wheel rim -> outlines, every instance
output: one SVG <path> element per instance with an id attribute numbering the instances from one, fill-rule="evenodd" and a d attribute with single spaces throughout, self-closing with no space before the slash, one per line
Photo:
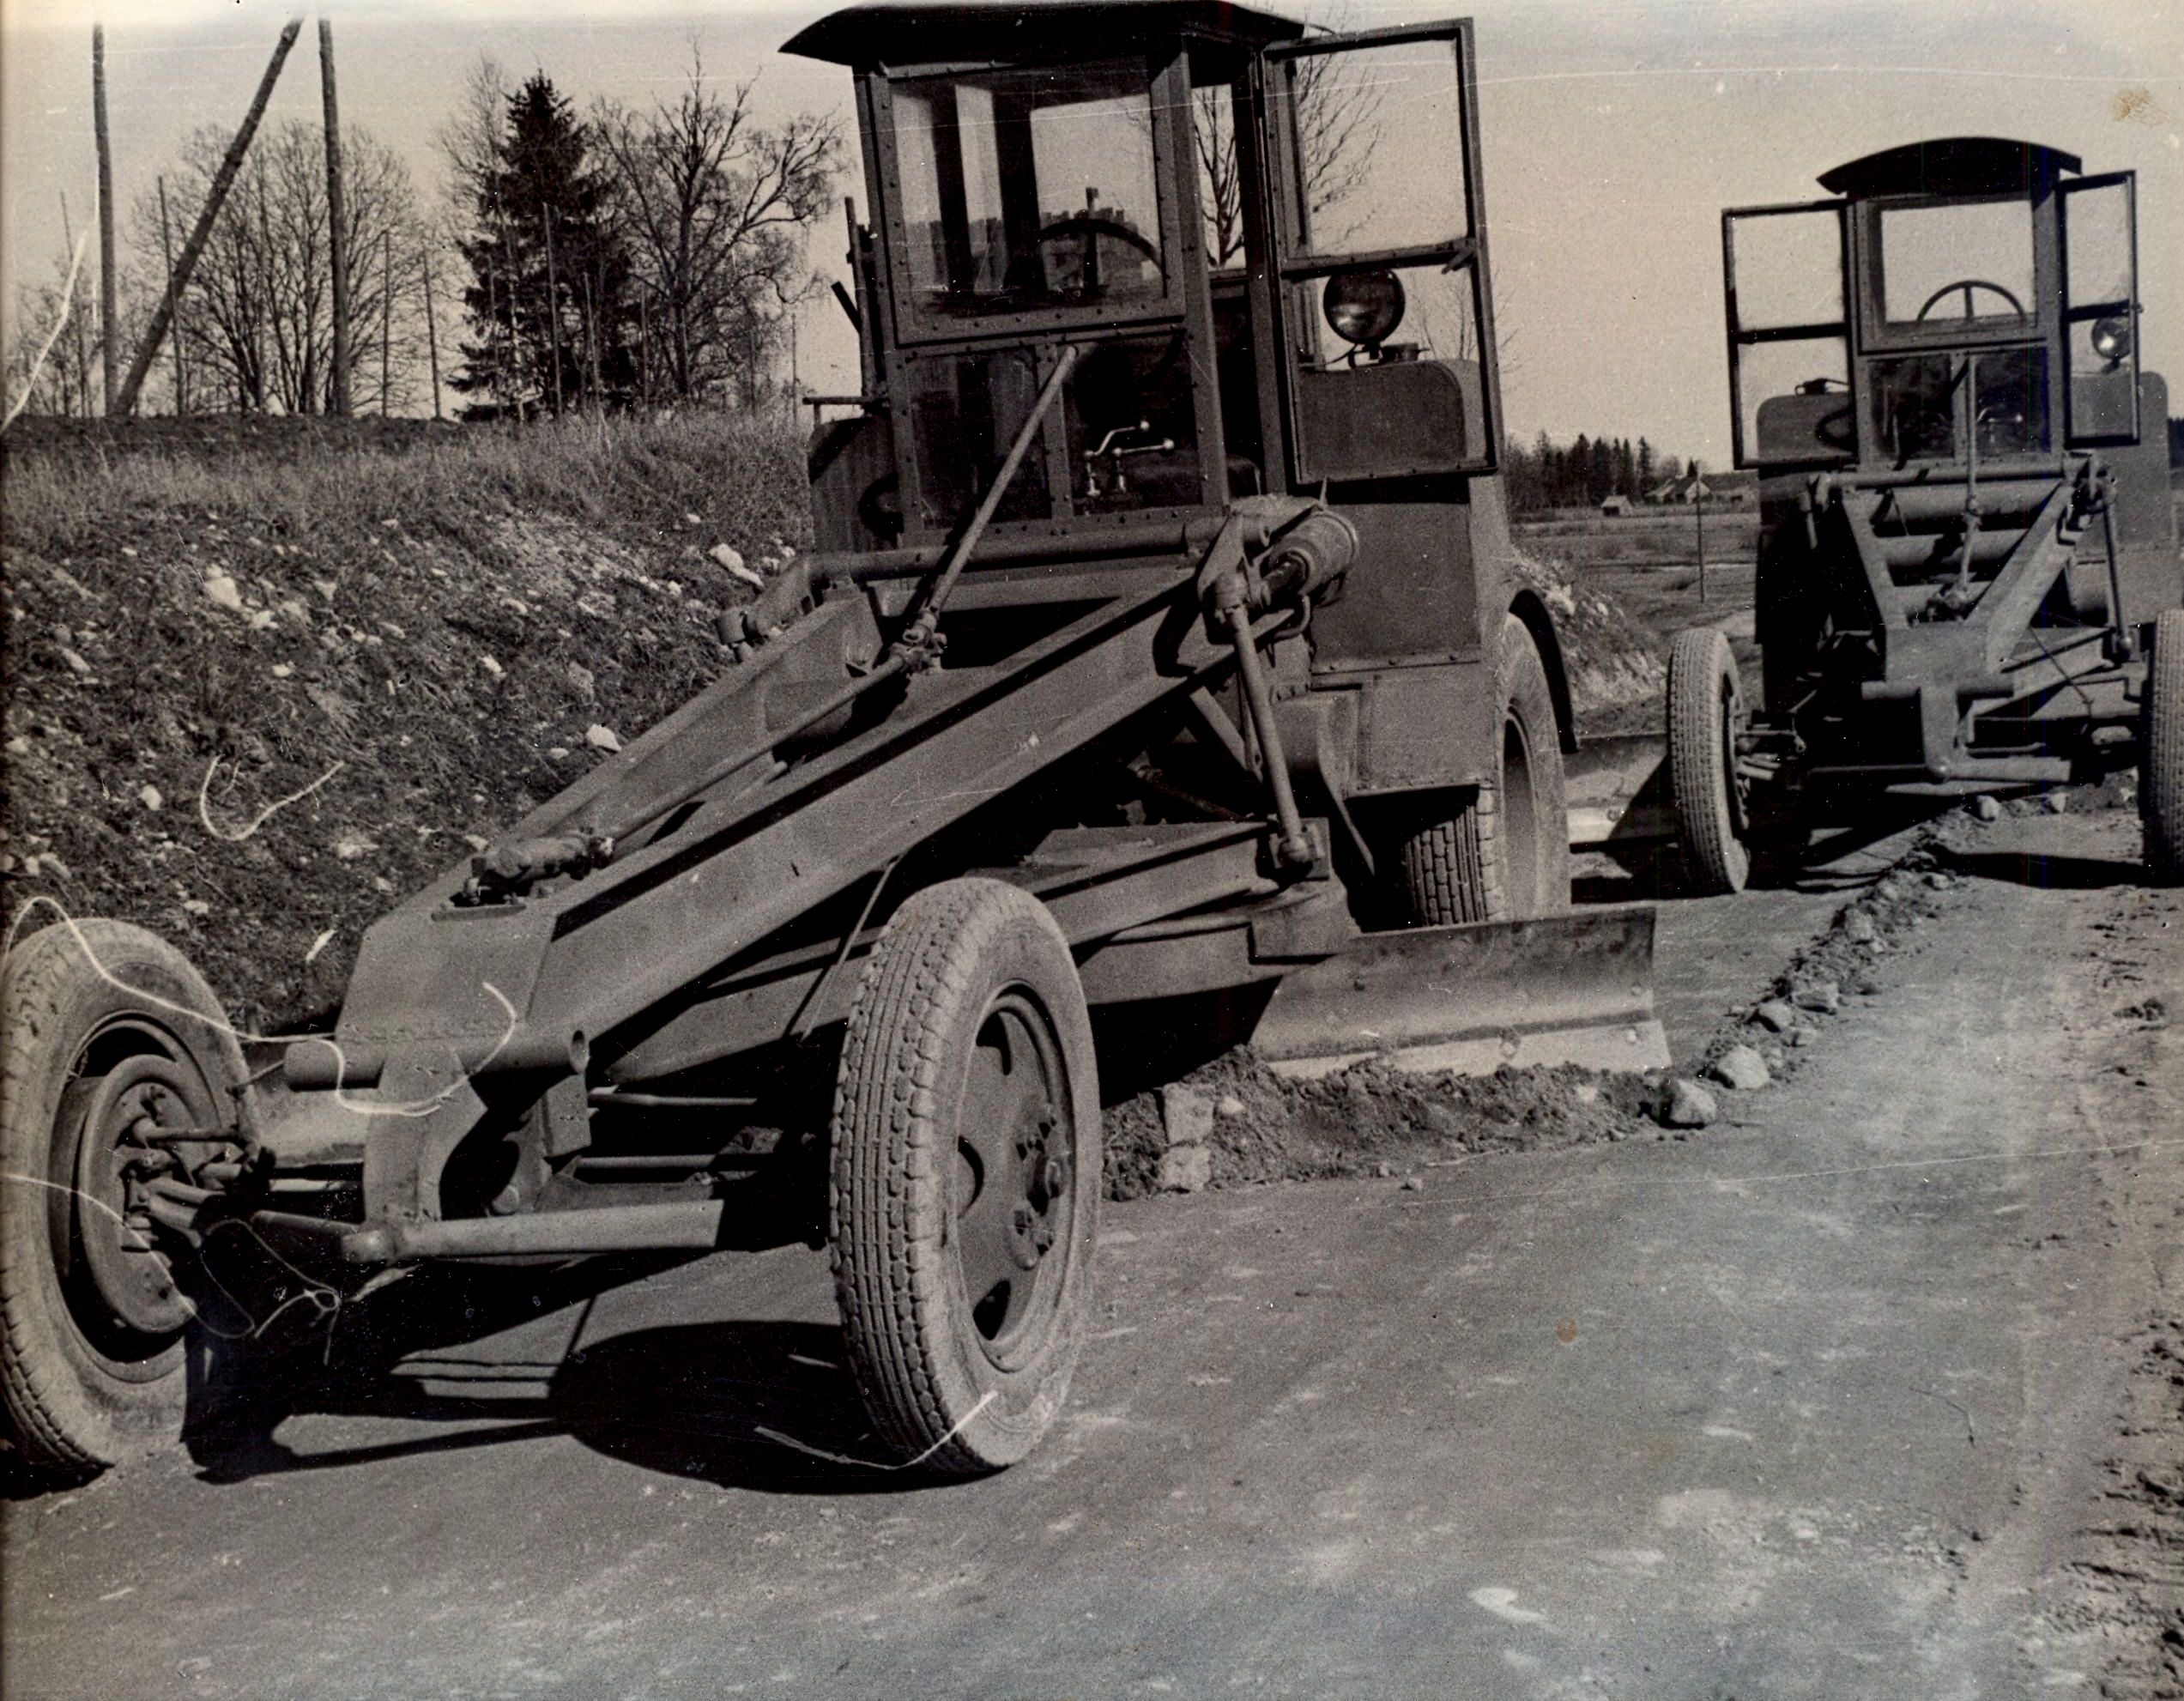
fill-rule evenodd
<path id="1" fill-rule="evenodd" d="M 1528 729 L 1520 717 L 1511 714 L 1505 722 L 1503 754 L 1502 824 L 1507 850 L 1510 897 L 1520 915 L 1536 915 L 1543 906 L 1543 875 L 1539 838 L 1539 814 Z"/>
<path id="2" fill-rule="evenodd" d="M 1721 689 L 1721 767 L 1724 790 L 1732 830 L 1739 839 L 1747 832 L 1749 822 L 1749 783 L 1739 769 L 1737 748 L 1746 720 L 1739 687 L 1733 675 L 1724 675 Z"/>
<path id="3" fill-rule="evenodd" d="M 153 1174 L 173 1171 L 176 1158 L 209 1157 L 216 1147 L 212 1141 L 179 1147 L 149 1138 L 160 1131 L 212 1126 L 218 1121 L 211 1087 L 180 1039 L 157 1023 L 133 1014 L 101 1026 L 81 1046 L 55 1117 L 49 1178 L 55 1189 L 48 1219 L 54 1262 L 71 1322 L 86 1343 L 119 1371 L 155 1359 L 173 1343 L 192 1313 L 176 1282 L 164 1246 L 145 1208 L 143 1184 Z"/>
<path id="4" fill-rule="evenodd" d="M 1035 1353 L 1057 1307 L 1074 1238 L 1077 1149 L 1066 1072 L 1050 1017 L 1026 987 L 1009 987 L 989 1002 L 979 1024 L 958 1115 L 953 1201 L 953 1244 L 974 1334 L 987 1358 L 1000 1370 L 1013 1369 Z"/>

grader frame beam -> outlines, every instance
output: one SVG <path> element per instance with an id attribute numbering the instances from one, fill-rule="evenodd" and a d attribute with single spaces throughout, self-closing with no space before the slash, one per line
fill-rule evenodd
<path id="1" fill-rule="evenodd" d="M 573 883 L 485 903 L 462 904 L 466 877 L 453 870 L 366 935 L 333 1040 L 299 1040 L 288 1050 L 289 1084 L 301 1089 L 378 1086 L 383 1113 L 366 1145 L 366 1208 L 372 1217 L 436 1215 L 439 1171 L 495 1099 L 533 1100 L 547 1083 L 583 1068 L 591 1038 L 614 1032 L 719 973 L 798 918 L 1017 784 L 1163 699 L 1201 687 L 1234 664 L 1234 651 L 1207 638 L 1195 585 L 1198 564 L 1186 557 L 1136 564 L 1134 593 L 1113 596 L 999 666 L 925 671 L 911 678 L 892 713 L 784 773 L 723 796 L 693 797 L 652 840 Z M 544 839 L 676 784 L 675 769 L 702 763 L 715 735 L 751 716 L 747 681 L 730 675 L 571 792 L 517 826 L 511 838 Z M 781 1037 L 765 1025 L 722 1021 L 706 1061 Z M 1128 904 L 1095 905 L 1079 924 L 1087 939 L 1146 918 Z M 699 1061 L 699 1021 L 685 1020 L 672 1042 L 680 1067 Z M 1288 618 L 1280 612 L 1259 618 L 1268 629 Z"/>

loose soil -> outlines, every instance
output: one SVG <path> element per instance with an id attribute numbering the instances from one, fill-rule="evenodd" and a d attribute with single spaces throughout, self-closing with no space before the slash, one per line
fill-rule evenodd
<path id="1" fill-rule="evenodd" d="M 1211 1185 L 1219 1188 L 1286 1180 L 1394 1174 L 1488 1152 L 1543 1149 L 1621 1140 L 1653 1130 L 1648 1117 L 1661 1091 L 1658 1077 L 1574 1068 L 1503 1069 L 1490 1076 L 1409 1074 L 1373 1061 L 1311 1081 L 1286 1080 L 1240 1050 L 1189 1074 L 1170 1089 L 1202 1094 L 1213 1107 Z M 1109 1197 L 1127 1200 L 1158 1191 L 1161 1159 L 1169 1144 L 1160 1092 L 1152 1090 L 1110 1107 L 1104 1115 Z"/>

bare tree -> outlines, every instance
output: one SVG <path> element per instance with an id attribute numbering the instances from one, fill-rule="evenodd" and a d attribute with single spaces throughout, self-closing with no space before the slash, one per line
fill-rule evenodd
<path id="1" fill-rule="evenodd" d="M 209 386 L 227 390 L 235 408 L 257 411 L 315 412 L 328 409 L 335 394 L 331 246 L 323 138 L 314 126 L 295 120 L 261 137 L 214 226 L 178 310 L 191 366 Z M 385 312 L 388 282 L 382 260 L 388 242 L 404 256 L 418 256 L 425 239 L 406 166 L 365 131 L 351 127 L 342 142 L 348 301 L 355 322 L 370 324 Z M 187 142 L 177 182 L 184 206 L 201 199 L 224 140 L 216 130 L 204 129 Z M 421 270 L 408 263 L 395 276 L 391 312 L 402 322 L 405 367 L 412 361 L 411 341 L 421 342 Z M 154 251 L 160 237 L 156 198 L 140 200 L 133 221 L 139 250 Z M 352 390 L 360 369 L 378 354 L 372 339 L 351 337 L 347 350 Z"/>
<path id="2" fill-rule="evenodd" d="M 504 258 L 500 265 L 486 264 L 481 276 L 488 306 L 484 317 L 472 316 L 480 341 L 470 347 L 469 367 L 486 372 L 496 406 L 521 412 L 530 375 L 511 303 L 517 290 L 514 234 L 497 190 L 503 166 L 502 144 L 513 85 L 499 63 L 482 52 L 470 66 L 457 109 L 439 128 L 434 140 L 448 167 L 434 246 L 437 252 L 458 254 L 484 209 L 491 209 L 493 245 Z M 449 298 L 461 303 L 463 280 L 443 274 Z"/>
<path id="3" fill-rule="evenodd" d="M 829 206 L 844 150 L 838 125 L 832 117 L 799 113 L 771 128 L 751 116 L 752 83 L 741 83 L 725 98 L 708 87 L 698 45 L 693 40 L 687 82 L 677 98 L 641 113 L 604 100 L 594 109 L 592 131 L 611 167 L 614 211 L 632 257 L 632 281 L 643 308 L 642 387 L 646 393 L 687 396 L 739 379 L 747 404 L 759 399 L 764 372 L 796 303 L 810 293 L 811 274 L 804 258 L 805 238 L 813 220 Z"/>
<path id="4" fill-rule="evenodd" d="M 1241 175 L 1234 129 L 1231 90 L 1225 84 L 1193 90 L 1191 112 L 1200 180 L 1200 196 L 1210 264 L 1218 270 L 1242 257 L 1245 245 Z"/>
<path id="5" fill-rule="evenodd" d="M 1316 53 L 1288 61 L 1303 158 L 1301 185 L 1308 215 L 1316 219 L 1358 193 L 1370 181 L 1373 157 L 1382 139 L 1387 86 L 1352 57 L 1340 53 Z M 1243 193 L 1231 89 L 1224 84 L 1194 90 L 1191 113 L 1200 179 L 1200 196 L 1211 263 L 1217 269 L 1239 258 L 1244 247 Z M 1336 246 L 1342 233 L 1315 228 L 1322 249 Z"/>
<path id="6" fill-rule="evenodd" d="M 1333 53 L 1306 56 L 1293 62 L 1293 87 L 1304 153 L 1302 188 L 1308 216 L 1316 217 L 1338 208 L 1368 185 L 1381 138 L 1387 86 L 1352 55 Z M 1324 249 L 1334 246 L 1345 233 L 1316 229 L 1316 245 Z"/>
<path id="7" fill-rule="evenodd" d="M 6 397 L 10 407 L 20 398 L 21 412 L 37 415 L 82 415 L 96 412 L 96 399 L 90 376 L 86 324 L 97 317 L 89 268 L 72 265 L 70 252 L 59 255 L 50 280 L 41 283 L 23 282 L 17 286 L 13 312 L 9 317 L 12 332 L 4 363 Z M 50 335 L 55 344 L 41 365 L 37 357 Z"/>

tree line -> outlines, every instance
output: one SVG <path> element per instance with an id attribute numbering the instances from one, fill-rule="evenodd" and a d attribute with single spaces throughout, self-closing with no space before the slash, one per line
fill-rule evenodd
<path id="1" fill-rule="evenodd" d="M 1629 439 L 1579 434 L 1567 445 L 1558 445 L 1543 430 L 1528 446 L 1513 434 L 1505 441 L 1503 464 L 1507 503 L 1511 512 L 1534 512 L 1558 507 L 1595 506 L 1614 494 L 1638 501 L 1667 480 L 1699 474 L 1700 463 L 1661 453 L 1643 435 L 1634 445 Z"/>
<path id="2" fill-rule="evenodd" d="M 440 412 L 443 384 L 472 415 L 528 417 L 602 407 L 715 400 L 753 407 L 781 394 L 780 367 L 798 308 L 825 287 L 806 260 L 807 235 L 831 203 L 844 156 L 835 117 L 802 112 L 771 124 L 753 116 L 752 82 L 724 87 L 708 78 L 696 42 L 681 88 L 643 109 L 602 98 L 580 113 L 542 70 L 517 84 L 482 57 L 471 70 L 463 105 L 433 138 L 448 171 L 438 205 L 420 193 L 402 158 L 363 126 L 341 126 L 341 249 L 348 306 L 347 392 L 354 412 Z M 147 411 L 314 414 L 336 410 L 334 249 L 325 136 L 318 126 L 297 119 L 262 130 L 245 156 L 175 307 L 172 330 L 143 394 Z M 91 415 L 101 410 L 98 378 L 108 338 L 124 365 L 164 301 L 178 245 L 207 203 L 230 136 L 211 125 L 185 136 L 172 164 L 130 206 L 112 324 L 101 324 L 94 271 L 73 240 L 47 276 L 19 285 L 4 364 L 8 394 L 39 414 Z"/>

